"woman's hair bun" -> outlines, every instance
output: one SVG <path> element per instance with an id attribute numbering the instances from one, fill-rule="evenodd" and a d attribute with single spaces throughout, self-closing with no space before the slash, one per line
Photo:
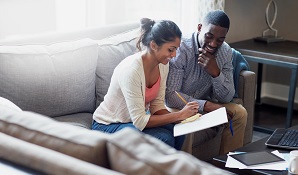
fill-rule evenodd
<path id="1" fill-rule="evenodd" d="M 143 18 L 140 20 L 141 26 L 141 28 L 145 30 L 149 30 L 147 29 L 152 28 L 155 23 L 155 21 L 151 19 L 147 18 Z"/>

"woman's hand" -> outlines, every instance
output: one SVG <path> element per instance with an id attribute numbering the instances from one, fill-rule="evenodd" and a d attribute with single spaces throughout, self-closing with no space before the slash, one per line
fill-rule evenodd
<path id="1" fill-rule="evenodd" d="M 198 102 L 194 101 L 193 102 L 189 102 L 185 105 L 183 109 L 179 111 L 180 115 L 178 117 L 179 122 L 196 114 L 197 114 L 199 106 Z"/>

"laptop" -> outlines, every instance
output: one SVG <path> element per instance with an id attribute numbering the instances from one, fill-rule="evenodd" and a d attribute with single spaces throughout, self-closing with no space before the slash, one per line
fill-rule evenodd
<path id="1" fill-rule="evenodd" d="M 265 145 L 272 147 L 288 149 L 298 149 L 298 130 L 294 129 L 291 129 L 277 128 L 271 135 L 267 141 L 266 141 Z"/>

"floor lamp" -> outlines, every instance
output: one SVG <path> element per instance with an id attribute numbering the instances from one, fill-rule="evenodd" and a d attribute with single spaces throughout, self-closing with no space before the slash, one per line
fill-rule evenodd
<path id="1" fill-rule="evenodd" d="M 275 1 L 274 0 L 270 0 L 268 4 L 267 4 L 265 16 L 266 20 L 266 23 L 268 27 L 267 29 L 263 31 L 262 36 L 260 37 L 255 38 L 256 41 L 267 42 L 265 43 L 279 42 L 285 40 L 282 37 L 278 36 L 278 30 L 274 28 L 273 27 L 274 24 L 277 16 L 277 6 Z M 273 18 L 271 22 L 269 20 L 269 10 L 271 6 L 272 5 L 274 10 L 273 13 L 274 14 Z M 269 32 L 273 33 L 275 35 L 268 35 Z"/>

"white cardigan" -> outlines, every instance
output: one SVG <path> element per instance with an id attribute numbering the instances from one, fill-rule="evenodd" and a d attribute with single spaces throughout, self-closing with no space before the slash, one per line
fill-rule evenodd
<path id="1" fill-rule="evenodd" d="M 151 114 L 146 114 L 147 110 L 145 104 L 145 93 L 146 85 L 142 57 L 141 58 L 142 53 L 140 52 L 123 59 L 115 69 L 112 76 L 110 85 L 107 93 L 104 98 L 104 100 L 99 106 L 96 110 L 93 115 L 93 119 L 99 123 L 107 124 L 114 123 L 125 123 L 132 122 L 139 130 L 143 130 L 147 124 L 150 116 L 156 112 L 162 109 L 166 109 L 164 101 L 165 97 L 165 93 L 167 77 L 169 69 L 169 64 L 165 65 L 159 64 L 160 75 L 161 77 L 160 88 L 157 97 L 152 102 L 151 100 L 149 108 Z"/>

